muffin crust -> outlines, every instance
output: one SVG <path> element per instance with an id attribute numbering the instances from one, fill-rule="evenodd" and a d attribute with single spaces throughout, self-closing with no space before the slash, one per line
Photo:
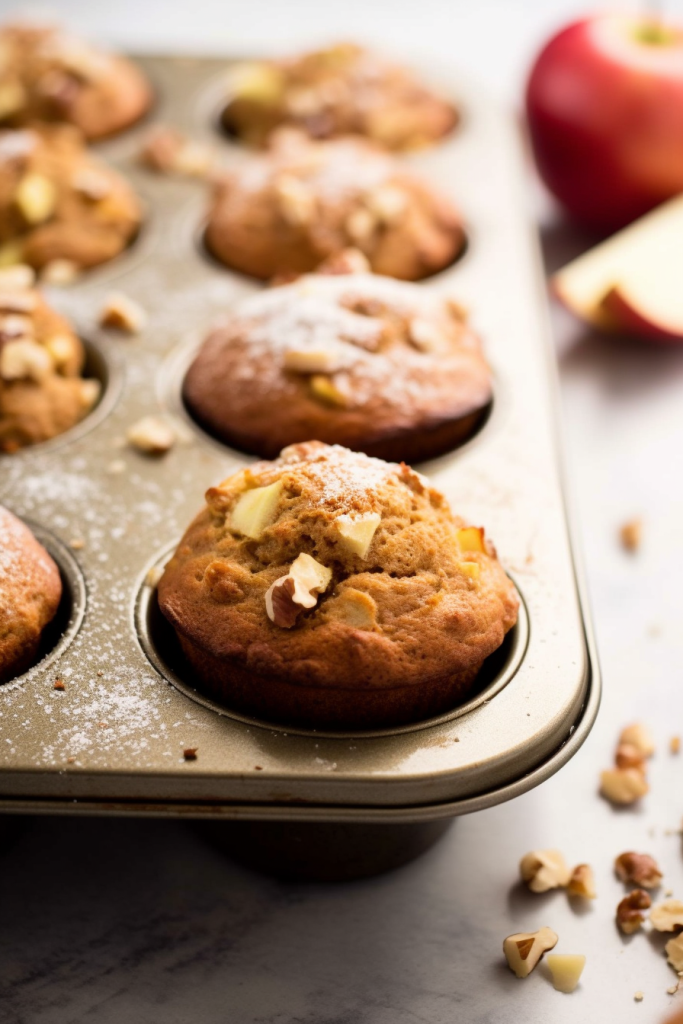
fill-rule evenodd
<path id="1" fill-rule="evenodd" d="M 55 26 L 17 23 L 0 28 L 0 53 L 2 57 L 0 76 L 0 125 L 12 127 L 25 127 L 37 121 L 69 123 L 79 128 L 87 139 L 94 140 L 118 133 L 131 125 L 144 115 L 151 105 L 152 95 L 148 82 L 138 68 L 125 58 L 106 53 Z"/>
<path id="2" fill-rule="evenodd" d="M 50 439 L 71 428 L 87 414 L 97 401 L 100 391 L 100 381 L 82 378 L 84 359 L 83 345 L 68 321 L 49 306 L 39 291 L 32 286 L 33 271 L 24 265 L 0 271 L 0 452 L 12 453 L 25 446 Z"/>
<path id="3" fill-rule="evenodd" d="M 0 684 L 5 682 L 27 670 L 35 659 L 38 652 L 43 629 L 54 618 L 61 599 L 62 587 L 59 571 L 53 560 L 27 527 L 4 507 L 0 506 Z"/>
<path id="4" fill-rule="evenodd" d="M 110 260 L 120 253 L 136 234 L 141 222 L 142 213 L 139 201 L 128 184 L 118 173 L 88 152 L 78 129 L 62 125 L 44 126 L 24 130 L 0 132 L 0 264 L 26 263 L 39 270 L 56 261 L 66 260 L 79 269 L 86 269 Z"/>
<path id="5" fill-rule="evenodd" d="M 199 687 L 236 708 L 279 721 L 333 728 L 389 726 L 445 711 L 467 696 L 486 657 L 499 647 L 517 617 L 518 597 L 483 532 L 453 516 L 443 496 L 409 467 L 382 462 L 338 447 L 311 442 L 286 448 L 275 462 L 255 464 L 207 492 L 207 506 L 189 527 L 158 586 L 159 607 L 175 629 Z M 266 595 L 284 581 L 301 555 L 318 563 L 330 584 L 313 593 L 314 606 L 298 608 L 293 626 L 269 616 Z M 259 488 L 272 488 L 266 495 L 270 508 L 261 524 L 253 510 L 245 521 L 243 496 Z M 370 525 L 368 547 L 350 541 L 360 522 Z"/>
<path id="6" fill-rule="evenodd" d="M 407 280 L 419 280 L 447 267 L 459 255 L 465 240 L 461 218 L 450 199 L 400 165 L 393 157 L 367 140 L 351 137 L 313 142 L 297 129 L 281 128 L 273 136 L 267 152 L 251 156 L 216 183 L 206 231 L 206 244 L 217 259 L 234 269 L 264 280 L 283 273 L 312 272 L 322 260 L 352 245 L 364 252 L 373 272 Z"/>
<path id="7" fill-rule="evenodd" d="M 239 64 L 231 76 L 231 96 L 223 114 L 225 128 L 251 146 L 264 146 L 275 128 L 284 125 L 297 126 L 312 138 L 330 138 L 348 134 L 362 135 L 395 151 L 417 149 L 432 144 L 450 132 L 458 122 L 458 113 L 454 106 L 421 83 L 411 71 L 357 45 L 343 42 L 329 48 L 286 59 Z"/>
<path id="8" fill-rule="evenodd" d="M 465 440 L 482 420 L 492 398 L 491 376 L 475 333 L 467 326 L 461 310 L 448 300 L 417 285 L 363 273 L 309 275 L 252 297 L 238 305 L 225 324 L 211 332 L 190 368 L 184 382 L 184 398 L 194 417 L 214 435 L 232 446 L 270 459 L 284 446 L 314 438 L 384 458 L 414 462 L 440 454 Z"/>

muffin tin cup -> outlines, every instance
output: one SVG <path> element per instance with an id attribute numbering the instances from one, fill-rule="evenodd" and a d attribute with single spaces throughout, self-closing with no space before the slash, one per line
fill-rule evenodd
<path id="1" fill-rule="evenodd" d="M 467 111 L 459 131 L 438 146 L 403 159 L 452 195 L 463 211 L 470 240 L 465 258 L 420 286 L 451 294 L 470 308 L 494 372 L 494 410 L 479 432 L 460 449 L 419 466 L 465 519 L 485 526 L 523 599 L 519 624 L 485 667 L 475 695 L 445 715 L 398 729 L 337 733 L 296 729 L 246 717 L 199 694 L 174 645 L 174 636 L 159 615 L 148 571 L 160 567 L 202 504 L 205 490 L 254 459 L 209 437 L 184 411 L 181 384 L 192 350 L 235 301 L 262 286 L 219 265 L 198 247 L 208 196 L 201 182 L 153 175 L 136 162 L 142 127 L 97 148 L 140 190 L 148 208 L 147 227 L 134 249 L 64 290 L 50 289 L 49 297 L 107 362 L 108 384 L 99 405 L 83 423 L 58 439 L 0 459 L 0 501 L 36 528 L 75 593 L 72 617 L 58 623 L 61 639 L 27 675 L 0 687 L 0 713 L 5 742 L 0 745 L 0 806 L 16 810 L 165 814 L 256 821 L 415 825 L 411 849 L 425 848 L 441 830 L 421 826 L 507 800 L 546 779 L 573 755 L 589 732 L 599 703 L 599 679 L 580 575 L 576 569 L 565 510 L 555 416 L 557 398 L 536 240 L 524 216 L 523 149 L 513 120 L 465 83 L 454 81 L 451 90 Z M 140 59 L 157 87 L 156 117 L 218 147 L 226 164 L 245 159 L 240 147 L 217 135 L 212 116 L 229 61 L 152 57 Z M 172 417 L 183 437 L 164 458 L 150 459 L 125 446 L 126 430 L 144 415 L 160 411 Z M 139 337 L 128 338 L 95 327 L 103 299 L 113 287 L 143 304 L 150 321 Z M 232 830 L 230 844 L 247 849 L 256 832 Z M 349 859 L 360 831 L 349 831 Z M 64 680 L 64 691 L 53 690 L 56 676 Z"/>

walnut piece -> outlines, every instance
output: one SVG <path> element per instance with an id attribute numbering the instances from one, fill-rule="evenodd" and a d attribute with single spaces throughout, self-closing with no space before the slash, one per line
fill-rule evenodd
<path id="1" fill-rule="evenodd" d="M 518 978 L 527 977 L 536 966 L 545 953 L 554 948 L 558 940 L 558 935 L 548 927 L 544 927 L 533 933 L 517 933 L 509 936 L 504 940 L 503 949 L 508 965 Z"/>
<path id="2" fill-rule="evenodd" d="M 626 522 L 620 527 L 619 536 L 622 547 L 626 550 L 632 553 L 636 552 L 640 547 L 642 540 L 642 520 L 637 518 Z"/>
<path id="3" fill-rule="evenodd" d="M 627 884 L 632 884 L 640 888 L 651 889 L 657 888 L 661 884 L 662 874 L 656 862 L 650 855 L 627 851 L 618 856 L 615 861 L 615 873 L 620 880 Z"/>
<path id="4" fill-rule="evenodd" d="M 603 771 L 601 775 L 600 793 L 607 799 L 614 803 L 626 805 L 633 803 L 646 794 L 649 790 L 648 784 L 640 770 L 635 768 L 625 769 L 616 768 Z"/>
<path id="5" fill-rule="evenodd" d="M 176 440 L 176 436 L 172 427 L 166 419 L 160 416 L 149 415 L 142 418 L 127 431 L 126 438 L 129 444 L 138 450 L 147 454 L 157 456 L 163 455 L 172 448 Z"/>
<path id="6" fill-rule="evenodd" d="M 304 374 L 313 373 L 331 373 L 340 368 L 345 363 L 344 354 L 339 346 L 321 346 L 316 347 L 310 346 L 289 347 L 285 350 L 283 358 L 284 369 Z"/>
<path id="7" fill-rule="evenodd" d="M 675 735 L 671 737 L 669 745 L 670 753 L 675 755 L 679 754 L 681 747 L 681 739 L 680 735 Z"/>
<path id="8" fill-rule="evenodd" d="M 616 921 L 621 931 L 625 934 L 632 934 L 640 928 L 645 919 L 641 911 L 649 909 L 651 905 L 650 895 L 642 889 L 635 889 L 617 904 Z"/>
<path id="9" fill-rule="evenodd" d="M 151 128 L 145 138 L 139 156 L 140 162 L 150 169 L 163 174 L 176 174 L 192 177 L 206 177 L 213 167 L 214 157 L 210 148 L 196 141 L 189 139 L 179 130 L 169 126 L 157 125 Z"/>
<path id="10" fill-rule="evenodd" d="M 683 929 L 683 901 L 672 899 L 663 902 L 654 906 L 651 911 L 650 916 L 650 921 L 652 925 L 657 931 L 664 932 L 673 932 Z"/>
<path id="11" fill-rule="evenodd" d="M 519 865 L 521 877 L 531 891 L 539 893 L 568 885 L 570 878 L 570 872 L 562 854 L 558 850 L 551 849 L 547 850 L 533 851 L 522 857 Z"/>
<path id="12" fill-rule="evenodd" d="M 50 354 L 45 347 L 33 341 L 26 339 L 7 342 L 0 351 L 0 379 L 7 381 L 27 379 L 39 383 L 46 379 L 53 371 L 53 362 Z"/>
<path id="13" fill-rule="evenodd" d="M 626 744 L 630 745 L 638 749 L 644 758 L 649 758 L 656 752 L 655 744 L 650 730 L 643 723 L 634 723 L 624 728 L 619 737 L 619 745 Z"/>
<path id="14" fill-rule="evenodd" d="M 139 333 L 145 326 L 147 319 L 144 309 L 136 302 L 120 292 L 112 292 L 106 298 L 99 317 L 100 326 L 114 329 L 131 334 Z"/>
<path id="15" fill-rule="evenodd" d="M 41 270 L 41 280 L 46 283 L 51 285 L 62 286 L 74 283 L 81 275 L 81 269 L 79 265 L 72 260 L 64 259 L 56 259 L 47 263 Z"/>
<path id="16" fill-rule="evenodd" d="M 579 864 L 572 871 L 567 888 L 568 894 L 574 896 L 590 899 L 594 899 L 596 895 L 594 875 L 592 868 L 587 864 Z"/>
<path id="17" fill-rule="evenodd" d="M 549 954 L 546 961 L 551 974 L 554 988 L 562 993 L 572 993 L 577 987 L 586 962 L 586 956 L 577 954 Z"/>
<path id="18" fill-rule="evenodd" d="M 295 624 L 298 616 L 302 610 L 312 608 L 316 605 L 319 594 L 326 590 L 332 578 L 332 571 L 305 553 L 301 553 L 291 565 L 288 574 L 276 580 L 266 592 L 265 601 L 267 615 L 274 624 L 283 628 L 292 628 Z"/>
<path id="19" fill-rule="evenodd" d="M 667 962 L 678 972 L 683 972 L 683 932 L 667 942 L 665 946 L 665 950 L 667 954 Z"/>
<path id="20" fill-rule="evenodd" d="M 634 768 L 644 773 L 645 771 L 645 760 L 640 750 L 632 744 L 622 743 L 617 748 L 615 756 L 615 764 L 618 769 L 625 769 Z"/>

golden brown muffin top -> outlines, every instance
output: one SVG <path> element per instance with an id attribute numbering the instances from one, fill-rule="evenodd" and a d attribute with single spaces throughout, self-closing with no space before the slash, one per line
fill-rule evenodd
<path id="1" fill-rule="evenodd" d="M 453 105 L 427 87 L 408 69 L 354 44 L 343 43 L 291 58 L 240 64 L 230 75 L 231 92 L 223 123 L 249 145 L 262 146 L 277 126 L 287 124 L 301 128 L 312 138 L 328 138 L 345 134 L 363 135 L 393 150 L 417 149 L 432 143 L 452 130 L 458 120 L 458 114 Z"/>
<path id="2" fill-rule="evenodd" d="M 176 629 L 214 656 L 232 659 L 254 672 L 319 686 L 356 687 L 394 687 L 436 678 L 480 664 L 499 644 L 516 619 L 518 599 L 483 531 L 453 515 L 444 497 L 408 466 L 389 463 L 338 447 L 311 442 L 285 448 L 277 460 L 255 464 L 207 492 L 207 506 L 187 531 L 158 586 L 161 607 Z"/>
<path id="3" fill-rule="evenodd" d="M 0 505 L 0 683 L 14 676 L 17 665 L 22 672 L 26 667 L 24 655 L 32 653 L 44 627 L 54 616 L 61 598 L 62 587 L 58 568 L 50 556 L 25 525 Z"/>
<path id="4" fill-rule="evenodd" d="M 265 279 L 283 271 L 304 272 L 312 270 L 326 257 L 352 246 L 362 250 L 376 273 L 414 281 L 443 268 L 460 252 L 464 239 L 461 216 L 448 197 L 402 166 L 395 158 L 368 140 L 352 136 L 324 141 L 312 141 L 296 128 L 281 128 L 272 136 L 267 153 L 251 155 L 217 181 L 207 233 L 207 242 L 218 258 Z"/>
<path id="5" fill-rule="evenodd" d="M 373 435 L 455 418 L 485 407 L 491 398 L 491 377 L 476 334 L 468 327 L 461 308 L 444 297 L 417 285 L 363 272 L 344 274 L 314 274 L 259 293 L 238 304 L 227 321 L 210 335 L 188 373 L 184 394 L 199 416 L 219 429 L 222 421 L 246 425 L 260 418 L 266 406 L 275 436 L 289 437 L 304 414 L 324 410 L 341 424 L 363 414 Z"/>
<path id="6" fill-rule="evenodd" d="M 41 125 L 29 129 L 0 131 L 0 261 L 5 264 L 24 261 L 39 269 L 56 259 L 67 259 L 82 268 L 96 264 L 117 254 L 136 230 L 141 218 L 140 205 L 131 188 L 119 174 L 88 151 L 78 130 L 66 125 Z"/>
<path id="7" fill-rule="evenodd" d="M 19 23 L 0 28 L 0 122 L 15 127 L 25 126 L 35 121 L 53 121 L 70 123 L 80 128 L 87 138 L 96 139 L 118 132 L 138 119 L 151 104 L 151 91 L 142 73 L 125 58 L 109 54 L 54 25 Z"/>

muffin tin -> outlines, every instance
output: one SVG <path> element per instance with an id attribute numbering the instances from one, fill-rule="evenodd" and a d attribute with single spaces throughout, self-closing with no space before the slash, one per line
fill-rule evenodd
<path id="1" fill-rule="evenodd" d="M 464 114 L 455 135 L 429 150 L 402 159 L 450 192 L 462 208 L 468 230 L 468 250 L 454 266 L 421 286 L 447 291 L 470 308 L 493 368 L 495 397 L 491 414 L 476 436 L 455 452 L 419 466 L 447 496 L 457 514 L 486 527 L 523 598 L 519 623 L 484 668 L 476 696 L 450 714 L 401 728 L 354 734 L 289 729 L 244 717 L 197 694 L 155 600 L 150 571 L 162 565 L 213 484 L 254 460 L 208 437 L 186 413 L 180 397 L 183 372 L 206 331 L 234 300 L 261 286 L 218 265 L 201 246 L 207 192 L 203 183 L 155 175 L 136 164 L 144 124 L 97 149 L 130 179 L 149 211 L 142 233 L 127 252 L 67 289 L 46 289 L 50 302 L 72 317 L 88 347 L 90 369 L 105 384 L 101 403 L 78 427 L 48 443 L 0 459 L 0 501 L 30 524 L 62 569 L 66 595 L 62 635 L 35 668 L 0 688 L 0 806 L 6 809 L 133 812 L 279 820 L 410 823 L 449 817 L 506 800 L 544 780 L 571 757 L 590 731 L 600 698 L 597 663 L 565 512 L 555 416 L 557 397 L 537 245 L 526 211 L 521 140 L 515 122 L 469 85 L 456 81 L 448 85 Z M 226 164 L 244 158 L 243 150 L 220 131 L 218 117 L 229 60 L 147 57 L 139 59 L 157 90 L 154 118 L 213 144 Z M 142 416 L 163 409 L 182 423 L 182 441 L 162 459 L 148 459 L 124 445 L 125 430 Z M 95 327 L 104 296 L 119 289 L 145 306 L 150 320 L 140 337 L 128 339 Z M 196 760 L 185 760 L 186 749 L 196 747 Z"/>

